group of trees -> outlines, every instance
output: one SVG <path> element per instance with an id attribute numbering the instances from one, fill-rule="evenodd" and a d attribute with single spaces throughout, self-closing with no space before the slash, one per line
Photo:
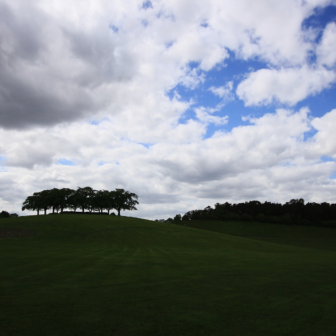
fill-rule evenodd
<path id="1" fill-rule="evenodd" d="M 18 214 L 14 213 L 10 214 L 9 212 L 5 211 L 1 211 L 0 216 L 0 218 L 5 218 L 14 217 L 18 217 Z"/>
<path id="2" fill-rule="evenodd" d="M 102 214 L 105 209 L 109 215 L 112 208 L 116 210 L 120 217 L 120 210 L 137 210 L 136 205 L 139 204 L 138 197 L 135 193 L 128 192 L 123 189 L 116 189 L 112 191 L 104 190 L 95 190 L 90 187 L 78 187 L 77 190 L 69 189 L 70 188 L 44 190 L 39 192 L 35 192 L 32 196 L 28 196 L 24 202 L 22 207 L 22 211 L 27 210 L 37 211 L 38 216 L 43 209 L 45 215 L 50 208 L 54 214 L 59 212 L 63 213 L 65 209 L 70 209 L 73 213 L 79 208 L 83 214 L 86 210 L 90 213 L 98 212 Z"/>
<path id="3" fill-rule="evenodd" d="M 285 204 L 266 202 L 262 203 L 258 201 L 251 201 L 243 203 L 232 204 L 227 202 L 223 204 L 216 203 L 213 209 L 210 205 L 202 210 L 195 210 L 189 211 L 182 216 L 178 214 L 174 219 L 170 218 L 166 220 L 159 220 L 166 222 L 178 222 L 188 220 L 226 220 L 249 221 L 254 221 L 284 224 L 311 225 L 318 225 L 323 226 L 336 227 L 336 204 L 310 202 L 305 204 L 304 199 L 293 199 Z"/>

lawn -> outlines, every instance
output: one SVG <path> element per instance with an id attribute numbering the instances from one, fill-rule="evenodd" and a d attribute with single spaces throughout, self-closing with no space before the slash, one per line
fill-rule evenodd
<path id="1" fill-rule="evenodd" d="M 0 219 L 0 228 L 24 228 L 36 233 L 29 237 L 0 239 L 0 335 L 170 335 L 336 335 L 335 313 L 336 309 L 336 230 L 321 228 L 291 227 L 269 224 L 226 222 L 188 222 L 188 226 L 161 223 L 126 217 L 71 215 L 50 215 Z"/>

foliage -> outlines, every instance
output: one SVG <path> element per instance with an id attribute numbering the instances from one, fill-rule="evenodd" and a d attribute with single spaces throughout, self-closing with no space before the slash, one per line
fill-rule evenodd
<path id="1" fill-rule="evenodd" d="M 6 211 L 2 211 L 0 214 L 0 218 L 6 218 L 10 217 L 10 214 Z"/>
<path id="2" fill-rule="evenodd" d="M 181 219 L 181 216 L 182 215 L 178 214 L 174 217 L 173 221 L 175 222 L 179 222 L 183 219 Z"/>
<path id="3" fill-rule="evenodd" d="M 140 203 L 137 201 L 138 197 L 135 193 L 131 193 L 122 189 L 117 189 L 111 193 L 114 193 L 112 194 L 113 204 L 114 204 L 113 208 L 117 210 L 118 214 L 119 217 L 120 215 L 120 211 L 123 210 L 136 210 L 138 209 L 134 206 Z"/>
<path id="4" fill-rule="evenodd" d="M 84 213 L 86 209 L 90 213 L 97 212 L 102 213 L 106 209 L 108 215 L 112 209 L 116 209 L 120 217 L 120 210 L 137 210 L 135 205 L 139 204 L 137 195 L 123 189 L 117 189 L 112 191 L 104 190 L 95 190 L 90 187 L 78 187 L 77 190 L 66 188 L 60 189 L 54 188 L 50 190 L 44 190 L 40 192 L 35 192 L 32 196 L 28 196 L 24 202 L 22 208 L 23 212 L 25 210 L 37 211 L 38 216 L 41 209 L 44 210 L 45 215 L 50 208 L 53 214 L 59 212 L 64 213 L 64 209 L 70 209 L 75 212 L 79 208 Z"/>
<path id="5" fill-rule="evenodd" d="M 193 210 L 189 211 L 182 216 L 176 215 L 173 222 L 193 220 L 207 220 L 238 221 L 243 221 L 247 222 L 256 221 L 263 223 L 278 223 L 290 225 L 301 225 L 308 226 L 312 225 L 332 227 L 336 227 L 336 204 L 330 204 L 325 202 L 320 204 L 314 202 L 305 204 L 304 200 L 302 199 L 293 199 L 283 204 L 277 203 L 273 203 L 266 201 L 263 203 L 259 201 L 255 200 L 243 203 L 232 204 L 228 202 L 221 204 L 217 202 L 213 208 L 208 206 L 202 210 Z M 167 219 L 165 222 L 169 222 Z"/>

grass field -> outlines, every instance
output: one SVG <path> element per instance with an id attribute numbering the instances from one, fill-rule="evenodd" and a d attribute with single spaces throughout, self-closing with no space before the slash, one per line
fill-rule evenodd
<path id="1" fill-rule="evenodd" d="M 0 219 L 0 229 L 9 227 L 30 229 L 36 232 L 35 236 L 0 240 L 0 335 L 166 335 L 300 335 L 309 336 L 336 335 L 336 229 L 286 226 L 270 224 L 227 222 L 188 222 L 188 227 L 123 217 L 72 215 L 52 216 L 36 216 L 4 219 Z"/>

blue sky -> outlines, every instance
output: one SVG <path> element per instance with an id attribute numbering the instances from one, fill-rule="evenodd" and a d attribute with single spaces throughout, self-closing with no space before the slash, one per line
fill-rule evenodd
<path id="1" fill-rule="evenodd" d="M 89 186 L 98 189 L 122 188 L 138 194 L 140 202 L 138 216 L 148 218 L 164 218 L 219 202 L 236 202 L 252 200 L 283 202 L 296 198 L 319 202 L 336 202 L 336 138 L 333 133 L 336 126 L 336 4 L 335 0 L 254 0 L 217 1 L 185 0 L 122 1 L 96 0 L 83 7 L 81 0 L 28 2 L 21 0 L 4 0 L 0 7 L 0 182 L 4 191 L 0 196 L 0 207 L 6 210 L 19 212 L 24 198 L 36 191 L 52 188 L 73 188 Z"/>
<path id="2" fill-rule="evenodd" d="M 298 110 L 303 107 L 308 107 L 311 113 L 311 117 L 320 117 L 334 108 L 335 108 L 336 87 L 335 83 L 331 83 L 330 87 L 316 94 L 310 95 L 295 104 L 290 106 L 279 101 L 274 101 L 268 105 L 262 104 L 255 106 L 246 106 L 243 100 L 235 95 L 235 90 L 242 79 L 247 73 L 266 68 L 272 68 L 273 66 L 259 58 L 245 60 L 238 57 L 233 52 L 229 52 L 231 57 L 207 72 L 199 70 L 199 63 L 192 62 L 188 65 L 191 69 L 195 69 L 204 75 L 204 81 L 194 88 L 188 88 L 181 84 L 178 85 L 169 91 L 168 95 L 172 97 L 176 92 L 180 95 L 182 100 L 188 101 L 192 100 L 194 103 L 183 115 L 180 120 L 181 124 L 190 119 L 197 119 L 194 111 L 195 107 L 201 106 L 214 108 L 224 100 L 214 94 L 208 90 L 212 87 L 225 86 L 228 82 L 232 82 L 232 99 L 228 100 L 214 115 L 221 116 L 229 116 L 229 120 L 227 124 L 217 126 L 212 124 L 208 126 L 205 138 L 210 138 L 217 130 L 229 131 L 236 126 L 247 124 L 241 118 L 247 116 L 260 117 L 266 113 L 270 113 L 279 108 L 289 108 L 294 110 Z M 331 22 L 336 22 L 336 6 L 328 6 L 324 8 L 316 9 L 313 14 L 303 21 L 302 26 L 304 30 L 313 30 L 317 31 L 315 40 L 318 44 L 322 37 L 324 28 Z M 316 61 L 316 53 L 311 53 L 309 63 L 313 66 Z M 310 135 L 314 134 L 314 130 L 308 134 Z"/>

